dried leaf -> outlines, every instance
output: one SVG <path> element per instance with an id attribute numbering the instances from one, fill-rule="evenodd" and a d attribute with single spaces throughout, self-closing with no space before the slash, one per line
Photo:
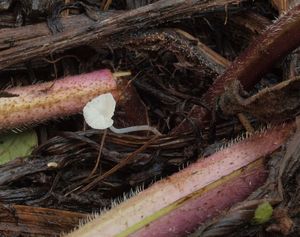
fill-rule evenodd
<path id="1" fill-rule="evenodd" d="M 272 87 L 264 89 L 259 92 L 253 96 L 247 97 L 247 93 L 243 89 L 239 81 L 236 80 L 231 83 L 225 90 L 219 101 L 219 106 L 223 113 L 227 115 L 233 115 L 245 112 L 250 114 L 264 121 L 283 121 L 288 119 L 293 118 L 299 114 L 300 110 L 300 78 L 296 78 L 298 79 L 293 79 L 282 82 Z"/>

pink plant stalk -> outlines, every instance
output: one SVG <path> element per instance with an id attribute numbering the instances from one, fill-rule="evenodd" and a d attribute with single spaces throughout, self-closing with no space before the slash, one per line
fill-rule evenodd
<path id="1" fill-rule="evenodd" d="M 108 70 L 99 70 L 94 72 L 73 76 L 69 76 L 65 78 L 49 82 L 22 87 L 12 88 L 5 91 L 11 94 L 12 97 L 0 97 L 0 130 L 10 129 L 41 122 L 51 119 L 67 116 L 81 112 L 84 106 L 88 101 L 97 96 L 104 93 L 109 92 L 113 93 L 117 96 L 117 83 L 112 73 Z"/>
<path id="2" fill-rule="evenodd" d="M 142 236 L 168 237 L 183 236 L 194 229 L 201 223 L 208 220 L 228 208 L 235 203 L 244 199 L 264 182 L 266 177 L 266 170 L 263 165 L 259 160 L 278 149 L 287 139 L 291 134 L 294 128 L 292 124 L 275 127 L 269 130 L 255 135 L 220 151 L 191 165 L 185 169 L 175 174 L 156 183 L 152 186 L 107 212 L 97 217 L 74 232 L 67 236 L 70 237 L 127 236 L 141 237 Z"/>

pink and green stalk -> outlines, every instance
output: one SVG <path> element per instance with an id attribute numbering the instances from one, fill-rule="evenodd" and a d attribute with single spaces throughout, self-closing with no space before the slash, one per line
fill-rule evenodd
<path id="1" fill-rule="evenodd" d="M 182 236 L 196 228 L 199 224 L 204 222 L 217 215 L 237 202 L 246 198 L 250 193 L 261 185 L 265 180 L 267 171 L 263 164 L 263 158 L 270 154 L 284 144 L 293 131 L 293 123 L 288 125 L 275 127 L 269 130 L 255 135 L 220 151 L 191 165 L 185 169 L 175 174 L 156 183 L 149 188 L 117 206 L 108 212 L 101 215 L 80 228 L 74 232 L 68 235 L 68 237 L 77 237 L 116 236 L 120 237 L 127 236 L 141 237 L 142 236 L 169 237 Z"/>
<path id="2" fill-rule="evenodd" d="M 73 76 L 69 76 L 65 78 L 49 82 L 22 87 L 12 88 L 5 91 L 17 96 L 11 97 L 4 97 L 0 98 L 0 130 L 4 130 L 21 127 L 27 125 L 38 123 L 51 119 L 59 118 L 75 114 L 81 112 L 84 106 L 88 101 L 97 96 L 104 93 L 110 92 L 117 96 L 117 83 L 112 73 L 108 70 L 99 70 L 94 72 Z"/>

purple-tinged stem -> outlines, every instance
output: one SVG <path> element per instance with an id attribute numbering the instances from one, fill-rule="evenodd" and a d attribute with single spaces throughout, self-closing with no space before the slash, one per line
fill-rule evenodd
<path id="1" fill-rule="evenodd" d="M 274 64 L 277 61 L 300 45 L 300 32 L 299 28 L 300 22 L 300 4 L 283 15 L 273 24 L 268 27 L 260 36 L 255 39 L 241 55 L 237 57 L 228 69 L 221 76 L 217 78 L 207 92 L 203 95 L 202 99 L 211 106 L 213 106 L 217 97 L 224 92 L 224 87 L 227 82 L 234 80 L 239 80 L 245 89 L 248 89 L 257 83 L 261 78 Z"/>
<path id="2" fill-rule="evenodd" d="M 275 127 L 267 131 L 255 135 L 220 151 L 191 165 L 185 169 L 167 178 L 156 183 L 144 191 L 140 193 L 104 214 L 99 216 L 76 231 L 68 235 L 68 237 L 125 236 L 153 236 L 157 237 L 168 236 L 178 236 L 178 233 L 185 233 L 192 230 L 200 223 L 208 220 L 226 208 L 243 199 L 261 184 L 265 181 L 265 169 L 262 164 L 258 160 L 273 152 L 283 144 L 292 133 L 294 127 L 293 123 L 288 125 Z M 226 195 L 212 195 L 219 190 Z M 185 217 L 190 220 L 188 222 L 182 221 Z M 203 207 L 208 209 L 202 212 Z M 189 211 L 178 211 L 179 209 Z M 197 218 L 188 218 L 197 216 Z"/>
<path id="3" fill-rule="evenodd" d="M 172 237 L 185 236 L 190 233 L 205 222 L 217 216 L 235 204 L 244 200 L 254 191 L 264 183 L 267 177 L 267 171 L 263 162 L 263 157 L 261 159 L 233 173 L 227 177 L 211 184 L 200 190 L 192 196 L 188 197 L 188 201 L 184 200 L 184 204 L 181 200 L 177 202 L 178 208 L 166 215 L 153 222 L 150 223 L 145 227 L 130 235 L 130 237 Z"/>
<path id="4" fill-rule="evenodd" d="M 12 88 L 4 91 L 17 96 L 9 97 L 0 97 L 0 130 L 6 130 L 42 122 L 47 120 L 72 115 L 81 112 L 86 103 L 93 98 L 103 93 L 112 92 L 117 96 L 117 83 L 112 73 L 108 70 L 99 70 L 94 72 L 73 76 L 69 76 L 63 79 L 56 80 L 51 82 L 42 83 L 23 87 Z"/>
<path id="5" fill-rule="evenodd" d="M 300 5 L 298 5 L 285 14 L 280 17 L 275 23 L 271 25 L 249 45 L 247 49 L 236 58 L 222 75 L 217 78 L 207 91 L 201 98 L 202 102 L 212 108 L 214 107 L 217 99 L 224 91 L 226 83 L 235 80 L 239 80 L 243 86 L 244 89 L 249 89 L 258 82 L 261 78 L 274 64 L 277 61 L 299 46 L 300 46 L 300 32 L 299 28 L 300 22 Z M 201 127 L 204 127 L 210 115 L 208 110 L 201 106 L 195 105 L 191 110 L 188 117 L 194 120 L 197 125 Z M 183 132 L 191 129 L 190 123 L 184 121 L 172 131 L 173 134 Z"/>

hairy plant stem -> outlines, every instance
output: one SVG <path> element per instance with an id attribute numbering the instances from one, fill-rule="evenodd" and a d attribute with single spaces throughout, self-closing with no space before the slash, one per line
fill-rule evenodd
<path id="1" fill-rule="evenodd" d="M 25 126 L 43 122 L 50 119 L 60 118 L 65 116 L 69 116 L 81 112 L 86 103 L 93 98 L 103 93 L 112 92 L 116 98 L 118 96 L 117 83 L 112 73 L 108 70 L 99 70 L 93 72 L 74 76 L 70 76 L 59 80 L 29 86 L 12 88 L 4 91 L 7 97 L 0 97 L 0 130 L 6 130 Z"/>
<path id="2" fill-rule="evenodd" d="M 300 33 L 299 29 L 300 21 L 300 5 L 298 5 L 279 18 L 275 23 L 271 25 L 259 36 L 255 39 L 241 55 L 237 57 L 223 74 L 217 78 L 201 99 L 204 104 L 213 109 L 216 103 L 217 98 L 224 92 L 225 86 L 228 82 L 235 80 L 239 80 L 243 86 L 244 89 L 249 89 L 258 82 L 261 78 L 274 64 L 277 61 L 296 48 L 300 45 Z M 206 108 L 198 106 L 194 106 L 190 112 L 189 117 L 195 120 L 198 126 L 203 127 L 205 122 L 209 116 L 209 112 Z M 173 132 L 174 133 L 180 132 L 184 130 L 191 129 L 187 123 L 179 125 Z"/>
<path id="3" fill-rule="evenodd" d="M 74 232 L 68 235 L 68 237 L 125 236 L 154 236 L 158 237 L 167 236 L 181 236 L 185 233 L 191 231 L 201 223 L 217 215 L 223 210 L 229 207 L 235 203 L 244 199 L 254 190 L 264 182 L 266 177 L 266 172 L 261 159 L 274 151 L 284 144 L 294 129 L 294 124 L 287 124 L 278 126 L 266 131 L 256 134 L 237 143 L 191 165 L 185 169 L 167 178 L 156 183 L 144 191 L 127 200 L 111 210 L 101 215 Z"/>
<path id="4" fill-rule="evenodd" d="M 213 84 L 203 96 L 202 99 L 211 106 L 213 106 L 217 97 L 224 92 L 224 85 L 228 82 L 234 80 L 239 80 L 243 86 L 244 89 L 249 89 L 258 82 L 261 78 L 274 64 L 277 61 L 300 45 L 300 33 L 299 29 L 300 19 L 300 5 L 295 7 L 285 14 L 280 17 L 275 23 L 271 25 L 257 38 L 252 42 L 249 46 L 231 65 L 220 77 L 215 80 Z"/>

